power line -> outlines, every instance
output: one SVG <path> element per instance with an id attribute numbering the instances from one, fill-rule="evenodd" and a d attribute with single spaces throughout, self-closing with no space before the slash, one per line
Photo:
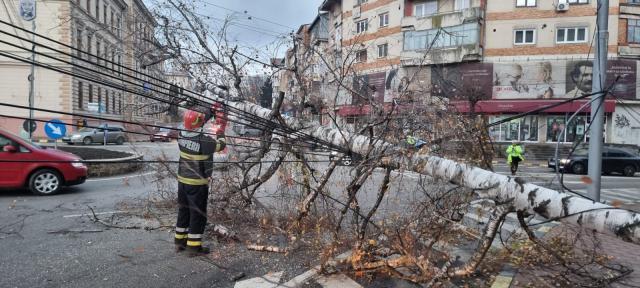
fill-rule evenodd
<path id="1" fill-rule="evenodd" d="M 323 145 L 331 147 L 331 146 L 338 147 L 329 142 L 323 141 L 318 141 L 319 139 L 313 137 L 304 133 L 286 127 L 285 131 L 290 133 L 297 134 L 301 134 L 304 136 L 303 139 L 314 139 L 320 143 L 324 142 Z M 249 118 L 253 118 L 255 120 L 252 122 L 261 122 L 268 121 L 272 128 L 276 128 L 272 125 L 278 125 L 278 124 L 268 120 L 258 117 L 257 116 L 235 108 L 232 108 L 248 116 Z M 91 61 L 83 59 L 75 55 L 54 49 L 50 47 L 42 45 L 27 39 L 29 41 L 33 43 L 58 52 L 83 61 L 94 65 Z M 51 39 L 33 32 L 26 30 L 26 32 L 39 36 L 53 42 L 55 42 L 86 54 L 88 55 L 87 58 L 94 55 L 90 53 L 85 52 L 78 49 Z M 143 97 L 150 98 L 160 102 L 164 102 L 171 105 L 174 105 L 174 103 L 168 103 L 165 101 L 154 98 L 147 95 L 142 95 L 133 91 L 129 91 L 130 93 L 138 95 Z M 135 70 L 125 67 L 125 69 L 132 71 L 136 73 L 146 75 Z M 147 77 L 158 80 L 162 82 L 166 83 L 166 81 L 147 75 Z M 109 70 L 114 71 L 114 69 L 110 69 L 106 66 L 102 66 L 99 64 L 95 64 L 99 67 L 103 67 Z M 3 33 L 13 37 L 20 38 L 21 37 L 4 32 Z M 222 103 L 223 105 L 227 106 L 226 104 L 218 100 L 212 99 L 214 102 Z M 99 80 L 93 79 L 86 79 L 89 81 L 99 82 Z M 1 20 L 0 21 L 0 22 L 11 26 L 12 24 L 7 23 Z M 115 76 L 111 75 L 107 75 L 105 76 L 115 78 Z M 207 99 L 211 99 L 211 98 L 200 95 L 202 97 Z M 96 55 L 96 59 L 104 59 Z M 155 91 L 167 95 L 167 94 L 160 91 L 154 90 Z M 135 79 L 140 79 L 134 76 L 129 76 Z M 116 87 L 114 88 L 119 89 L 125 90 L 126 89 Z M 105 63 L 110 61 L 104 58 Z M 116 78 L 120 81 L 124 81 L 124 80 Z M 199 106 L 204 106 L 198 102 L 196 103 L 201 105 Z M 119 67 L 123 67 L 122 65 L 118 64 Z M 199 98 L 195 100 L 201 101 Z M 72 65 L 76 65 L 74 62 Z M 269 125 L 265 125 L 265 126 L 269 127 Z M 89 68 L 81 67 L 87 69 Z M 141 79 L 141 81 L 146 81 Z M 151 83 L 153 85 L 157 84 Z M 111 86 L 110 84 L 106 86 Z M 262 127 L 258 129 L 263 129 Z M 40 65 L 38 66 L 45 67 Z M 192 92 L 187 90 L 185 91 Z M 25 60 L 18 60 L 21 61 Z M 195 94 L 194 92 L 191 93 Z"/>
<path id="2" fill-rule="evenodd" d="M 246 10 L 243 12 L 235 10 L 209 2 L 210 1 L 200 1 L 200 2 L 229 11 L 241 14 L 247 15 L 253 19 L 261 20 L 262 21 L 279 26 L 289 29 L 291 29 L 295 30 L 296 28 L 278 23 L 267 19 L 255 16 L 249 15 Z"/>

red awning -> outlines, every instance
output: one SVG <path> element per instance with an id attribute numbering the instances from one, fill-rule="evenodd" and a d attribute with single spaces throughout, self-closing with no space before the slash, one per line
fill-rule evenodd
<path id="1" fill-rule="evenodd" d="M 475 107 L 475 111 L 481 113 L 494 113 L 498 114 L 519 113 L 526 112 L 561 102 L 563 100 L 488 100 L 486 101 L 479 101 Z M 575 100 L 577 101 L 570 102 L 548 109 L 540 113 L 558 113 L 575 112 L 583 105 L 589 102 L 589 100 Z M 469 102 L 465 101 L 452 101 L 451 103 L 456 108 L 458 112 L 465 113 L 469 112 Z M 604 110 L 607 114 L 615 111 L 615 100 L 605 100 Z M 586 113 L 591 111 L 590 109 L 590 105 L 581 110 Z"/>

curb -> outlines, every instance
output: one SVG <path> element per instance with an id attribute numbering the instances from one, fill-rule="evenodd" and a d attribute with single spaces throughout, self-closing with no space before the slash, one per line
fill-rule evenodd
<path id="1" fill-rule="evenodd" d="M 105 177 L 117 175 L 125 174 L 139 170 L 142 166 L 141 163 L 130 163 L 125 161 L 141 160 L 144 156 L 141 154 L 136 154 L 128 157 L 109 159 L 101 159 L 91 160 L 91 163 L 86 164 L 88 168 L 88 173 L 87 171 L 89 177 Z M 126 163 L 113 163 L 116 162 L 121 162 L 121 161 Z"/>
<path id="2" fill-rule="evenodd" d="M 500 273 L 496 277 L 493 283 L 490 287 L 493 288 L 509 288 L 518 272 L 518 269 L 509 263 L 504 264 Z M 537 238 L 541 238 L 553 228 L 560 224 L 557 222 L 551 222 L 546 225 L 541 226 L 533 231 Z"/>

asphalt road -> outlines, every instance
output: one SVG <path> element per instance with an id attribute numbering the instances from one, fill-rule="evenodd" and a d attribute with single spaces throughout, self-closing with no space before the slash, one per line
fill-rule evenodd
<path id="1" fill-rule="evenodd" d="M 119 202 L 133 203 L 147 199 L 157 188 L 148 181 L 155 171 L 144 172 L 133 175 L 92 179 L 81 185 L 65 189 L 62 194 L 46 197 L 33 196 L 24 191 L 0 191 L 0 276 L 0 287 L 173 287 L 186 285 L 190 287 L 233 287 L 233 282 L 229 279 L 234 272 L 221 269 L 208 262 L 175 254 L 172 249 L 172 234 L 169 228 L 149 231 L 137 229 L 110 229 L 92 221 L 85 214 L 89 213 L 89 205 L 105 220 L 120 209 Z M 421 199 L 424 195 L 417 186 L 422 176 L 411 172 L 403 173 L 393 172 L 392 184 L 387 197 L 380 207 L 382 217 L 408 212 L 402 209 Z M 640 174 L 635 177 L 603 176 L 603 199 L 623 201 L 630 204 L 640 200 Z M 138 143 L 120 146 L 110 145 L 106 148 L 122 151 L 135 151 L 144 155 L 145 159 L 155 159 L 160 156 L 170 160 L 178 159 L 175 143 Z M 274 268 L 267 265 L 251 266 L 263 256 L 245 253 L 234 256 L 235 266 L 248 268 L 243 271 L 249 276 L 262 275 Z M 537 184 L 554 187 L 551 181 L 555 175 L 546 167 L 522 167 L 518 176 Z M 363 193 L 359 200 L 364 210 L 372 206 L 384 173 L 383 169 L 376 169 L 373 176 L 362 188 Z M 353 175 L 352 167 L 339 167 L 328 188 L 338 201 L 344 200 L 344 189 Z M 565 175 L 565 183 L 572 189 L 586 189 L 581 175 Z M 274 179 L 263 186 L 257 196 L 265 196 L 282 187 Z M 326 167 L 326 161 L 313 164 L 318 176 Z M 505 165 L 497 164 L 495 170 L 506 175 L 509 168 Z M 271 198 L 262 198 L 266 203 L 278 205 L 278 201 Z M 325 156 L 315 156 L 317 160 L 325 160 Z M 289 175 L 294 178 L 300 175 Z"/>

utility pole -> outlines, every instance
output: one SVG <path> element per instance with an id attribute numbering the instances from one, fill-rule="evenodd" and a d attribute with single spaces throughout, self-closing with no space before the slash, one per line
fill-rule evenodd
<path id="1" fill-rule="evenodd" d="M 35 90 L 34 92 L 35 76 L 35 46 L 36 48 L 35 41 L 35 31 L 36 27 L 35 20 L 32 20 L 32 43 L 33 41 L 32 50 L 31 61 L 32 63 L 30 69 L 29 80 L 28 78 L 30 84 L 28 101 L 29 105 L 29 122 L 34 121 L 34 112 L 33 108 L 34 104 L 34 96 Z M 31 124 L 29 124 L 29 140 L 32 140 L 33 132 L 34 132 L 32 128 Z"/>
<path id="2" fill-rule="evenodd" d="M 592 181 L 588 188 L 589 197 L 598 202 L 600 200 L 602 162 L 603 140 L 604 116 L 604 102 L 606 94 L 600 92 L 605 90 L 608 48 L 608 22 L 609 0 L 598 0 L 597 5 L 598 9 L 597 14 L 597 42 L 593 66 L 592 89 L 592 93 L 599 93 L 593 95 L 596 99 L 591 102 L 591 120 L 588 162 L 588 174 Z"/>

